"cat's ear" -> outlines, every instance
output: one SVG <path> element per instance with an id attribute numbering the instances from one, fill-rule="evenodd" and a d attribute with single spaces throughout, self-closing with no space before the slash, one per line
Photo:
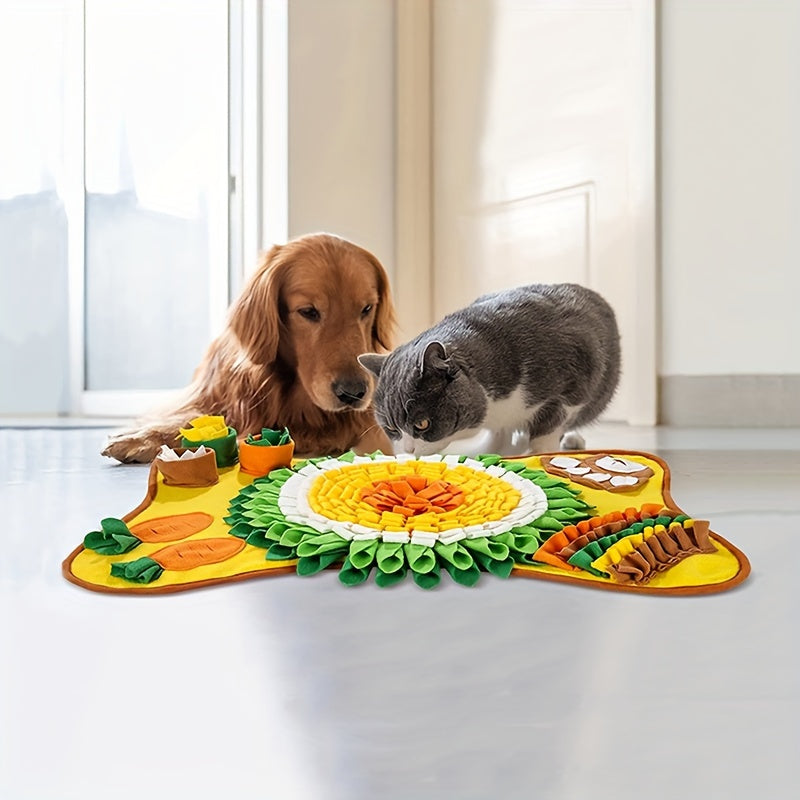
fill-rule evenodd
<path id="1" fill-rule="evenodd" d="M 368 353 L 357 356 L 357 358 L 362 367 L 373 373 L 377 377 L 379 377 L 384 364 L 389 355 L 387 354 Z"/>
<path id="2" fill-rule="evenodd" d="M 426 346 L 422 356 L 420 368 L 422 373 L 434 371 L 445 372 L 449 375 L 453 372 L 453 364 L 449 361 L 443 343 L 436 341 L 431 341 Z"/>

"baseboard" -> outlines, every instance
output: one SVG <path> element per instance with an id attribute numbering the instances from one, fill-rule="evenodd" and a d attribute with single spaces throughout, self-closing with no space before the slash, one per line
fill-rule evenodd
<path id="1" fill-rule="evenodd" d="M 800 375 L 728 375 L 724 376 L 662 376 L 659 380 L 659 424 L 692 427 L 800 427 Z"/>

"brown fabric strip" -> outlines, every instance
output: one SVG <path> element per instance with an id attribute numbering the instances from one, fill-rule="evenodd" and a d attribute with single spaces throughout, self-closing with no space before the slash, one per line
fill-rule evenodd
<path id="1" fill-rule="evenodd" d="M 707 521 L 694 521 L 692 526 L 686 530 L 680 523 L 673 523 L 668 530 L 660 530 L 655 532 L 636 547 L 634 551 L 624 556 L 617 565 L 609 565 L 609 573 L 613 579 L 625 583 L 633 582 L 637 584 L 646 583 L 656 574 L 664 571 L 688 557 L 701 552 L 715 552 L 716 549 L 710 540 Z"/>

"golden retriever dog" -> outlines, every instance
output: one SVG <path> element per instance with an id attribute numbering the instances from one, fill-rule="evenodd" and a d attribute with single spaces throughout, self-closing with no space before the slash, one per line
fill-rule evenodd
<path id="1" fill-rule="evenodd" d="M 338 455 L 348 450 L 392 452 L 391 444 L 376 423 L 370 405 L 374 387 L 369 373 L 358 364 L 358 354 L 390 350 L 395 318 L 386 272 L 378 260 L 365 249 L 330 234 L 311 234 L 269 249 L 238 299 L 231 306 L 224 331 L 211 344 L 191 383 L 173 409 L 139 420 L 135 428 L 111 437 L 102 453 L 123 462 L 146 462 L 152 460 L 162 444 L 179 445 L 179 428 L 198 415 L 222 415 L 241 437 L 269 428 L 289 428 L 299 456 Z"/>

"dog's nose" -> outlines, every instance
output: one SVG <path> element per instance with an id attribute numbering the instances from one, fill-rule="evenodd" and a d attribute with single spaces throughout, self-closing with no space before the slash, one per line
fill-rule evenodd
<path id="1" fill-rule="evenodd" d="M 366 394 L 367 390 L 367 383 L 361 379 L 344 379 L 333 382 L 332 387 L 333 392 L 339 401 L 347 405 L 354 406 L 359 404 Z"/>

